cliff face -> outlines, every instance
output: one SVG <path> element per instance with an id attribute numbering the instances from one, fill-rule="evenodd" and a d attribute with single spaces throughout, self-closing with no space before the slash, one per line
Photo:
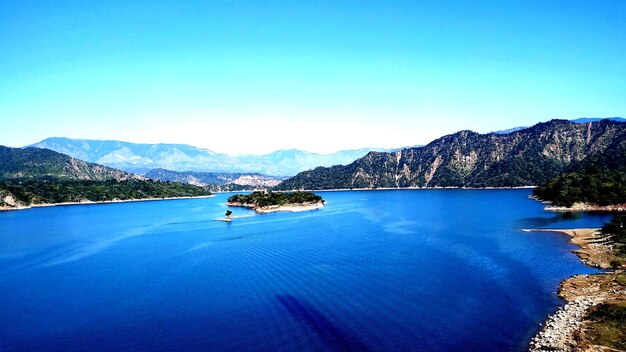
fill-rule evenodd
<path id="1" fill-rule="evenodd" d="M 538 185 L 576 166 L 589 157 L 601 155 L 611 144 L 626 139 L 626 124 L 607 120 L 582 124 L 561 120 L 553 120 L 506 134 L 480 134 L 469 131 L 462 131 L 439 138 L 425 146 L 405 149 L 397 152 L 372 152 L 348 165 L 316 169 L 303 172 L 281 183 L 277 189 L 310 189 L 434 187 L 510 187 Z"/>

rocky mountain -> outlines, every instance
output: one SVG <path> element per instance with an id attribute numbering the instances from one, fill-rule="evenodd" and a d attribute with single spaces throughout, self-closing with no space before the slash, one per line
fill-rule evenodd
<path id="1" fill-rule="evenodd" d="M 47 138 L 30 146 L 49 149 L 83 160 L 133 172 L 159 168 L 177 171 L 221 172 L 258 173 L 267 175 L 290 176 L 317 166 L 326 166 L 349 163 L 373 150 L 384 150 L 382 149 L 367 148 L 352 150 L 345 150 L 330 154 L 320 154 L 296 150 L 280 150 L 266 155 L 230 155 L 182 144 L 141 144 L 110 140 L 91 140 L 60 138 Z"/>
<path id="2" fill-rule="evenodd" d="M 200 186 L 217 185 L 235 185 L 257 187 L 271 187 L 275 186 L 285 179 L 284 177 L 273 177 L 256 173 L 228 173 L 206 172 L 199 172 L 189 171 L 181 172 L 163 169 L 152 169 L 144 175 L 152 180 L 170 181 L 191 184 Z"/>
<path id="3" fill-rule="evenodd" d="M 281 183 L 276 189 L 312 189 L 434 187 L 509 187 L 537 185 L 555 177 L 591 156 L 601 155 L 611 143 L 626 138 L 626 123 L 608 120 L 585 123 L 577 123 L 565 120 L 553 120 L 548 122 L 505 134 L 494 133 L 480 134 L 470 131 L 462 131 L 442 137 L 422 147 L 410 148 L 395 152 L 372 152 L 350 164 L 344 166 L 322 167 L 303 172 Z"/>
<path id="4" fill-rule="evenodd" d="M 89 180 L 93 181 L 114 180 L 140 179 L 141 177 L 129 173 L 104 166 L 86 162 L 48 149 L 32 148 L 12 148 L 0 146 L 0 179 L 25 179 L 54 178 L 68 180 Z"/>
<path id="5" fill-rule="evenodd" d="M 600 211 L 624 211 L 626 207 L 626 139 L 616 137 L 606 148 L 604 152 L 589 157 L 571 166 L 567 172 L 558 176 L 539 186 L 533 190 L 533 195 L 538 199 L 549 202 L 552 206 L 569 208 L 573 210 Z"/>

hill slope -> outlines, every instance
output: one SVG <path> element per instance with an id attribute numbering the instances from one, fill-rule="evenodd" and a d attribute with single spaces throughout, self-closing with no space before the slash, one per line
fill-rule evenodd
<path id="1" fill-rule="evenodd" d="M 626 123 L 605 120 L 583 124 L 562 120 L 553 120 L 548 122 L 505 134 L 492 133 L 480 134 L 470 131 L 462 131 L 442 137 L 422 147 L 410 148 L 391 153 L 372 152 L 348 165 L 326 168 L 322 167 L 303 172 L 281 183 L 277 190 L 306 189 L 436 187 L 509 187 L 537 185 L 555 177 L 590 156 L 601 155 L 612 142 L 626 139 Z"/>
<path id="2" fill-rule="evenodd" d="M 167 182 L 158 182 L 144 179 L 138 176 L 104 166 L 85 162 L 50 150 L 34 148 L 19 149 L 0 146 L 0 210 L 27 207 L 38 204 L 51 204 L 71 202 L 93 202 L 138 199 L 151 199 L 171 197 L 194 196 L 203 196 L 211 194 L 207 189 L 191 185 Z"/>
<path id="3" fill-rule="evenodd" d="M 603 153 L 589 157 L 582 162 L 570 168 L 570 172 L 565 173 L 554 178 L 536 188 L 533 193 L 539 200 L 551 202 L 553 206 L 571 208 L 576 202 L 579 210 L 621 210 L 626 209 L 626 139 L 615 139 L 606 149 Z"/>
<path id="4" fill-rule="evenodd" d="M 112 180 L 141 179 L 138 176 L 108 167 L 79 160 L 51 150 L 36 148 L 27 148 L 23 149 L 0 146 L 0 179 L 15 178 L 25 178 L 29 179 L 47 177 L 52 177 L 60 179 L 75 180 L 88 180 L 95 181 Z"/>

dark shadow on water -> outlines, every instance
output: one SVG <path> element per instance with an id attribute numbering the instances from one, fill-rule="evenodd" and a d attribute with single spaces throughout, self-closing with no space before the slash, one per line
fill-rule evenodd
<path id="1" fill-rule="evenodd" d="M 214 241 L 229 241 L 242 239 L 245 237 L 243 236 L 234 236 L 230 237 L 226 237 L 217 239 Z"/>
<path id="2" fill-rule="evenodd" d="M 554 224 L 558 223 L 565 220 L 575 220 L 580 218 L 582 216 L 580 214 L 569 212 L 562 213 L 558 213 L 553 216 L 549 217 L 540 217 L 524 218 L 517 221 L 520 228 L 539 228 L 548 226 Z"/>
<path id="3" fill-rule="evenodd" d="M 290 295 L 278 295 L 277 298 L 283 307 L 299 322 L 305 325 L 316 333 L 326 345 L 330 351 L 372 351 L 367 346 L 360 341 L 353 335 L 337 326 L 323 315 L 315 308 L 307 304 Z"/>

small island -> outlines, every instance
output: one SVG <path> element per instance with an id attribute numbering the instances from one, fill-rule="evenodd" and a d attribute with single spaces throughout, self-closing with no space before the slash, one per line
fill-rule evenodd
<path id="1" fill-rule="evenodd" d="M 234 206 L 252 208 L 259 213 L 264 213 L 280 211 L 292 211 L 290 212 L 312 210 L 321 208 L 325 202 L 322 197 L 310 192 L 291 192 L 287 193 L 266 191 L 256 191 L 248 195 L 238 194 L 229 197 L 226 204 L 228 206 Z"/>

